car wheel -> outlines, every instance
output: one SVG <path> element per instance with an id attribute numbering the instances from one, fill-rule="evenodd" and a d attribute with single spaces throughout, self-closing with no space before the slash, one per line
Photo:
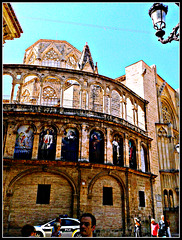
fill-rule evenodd
<path id="1" fill-rule="evenodd" d="M 75 233 L 72 237 L 81 237 L 81 235 L 79 231 Z"/>
<path id="2" fill-rule="evenodd" d="M 36 231 L 36 237 L 43 237 L 43 235 L 40 231 Z"/>

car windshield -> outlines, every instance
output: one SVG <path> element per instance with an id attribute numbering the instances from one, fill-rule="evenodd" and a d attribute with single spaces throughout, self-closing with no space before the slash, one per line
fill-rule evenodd
<path id="1" fill-rule="evenodd" d="M 79 225 L 79 222 L 76 221 L 71 219 L 62 219 L 61 222 L 61 226 L 72 226 Z"/>

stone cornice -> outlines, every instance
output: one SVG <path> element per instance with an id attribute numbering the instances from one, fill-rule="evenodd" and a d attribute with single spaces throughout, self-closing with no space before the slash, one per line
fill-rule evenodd
<path id="1" fill-rule="evenodd" d="M 35 115 L 46 115 L 51 118 L 52 117 L 69 117 L 67 116 L 72 117 L 79 119 L 78 120 L 84 119 L 96 121 L 101 122 L 106 122 L 110 124 L 114 124 L 128 129 L 133 132 L 133 131 L 151 140 L 152 139 L 148 137 L 148 133 L 142 129 L 136 126 L 121 118 L 116 117 L 105 113 L 91 111 L 89 110 L 78 109 L 66 108 L 47 106 L 36 105 L 16 104 L 3 104 L 3 112 L 5 118 L 6 114 L 9 114 L 7 115 L 13 114 L 13 116 L 16 112 L 16 117 L 18 114 Z"/>

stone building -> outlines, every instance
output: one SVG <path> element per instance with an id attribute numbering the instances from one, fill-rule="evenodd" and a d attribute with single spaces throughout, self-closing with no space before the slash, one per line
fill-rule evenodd
<path id="1" fill-rule="evenodd" d="M 77 218 L 84 212 L 91 212 L 96 216 L 97 222 L 96 230 L 97 236 L 129 236 L 133 230 L 134 223 L 133 218 L 137 216 L 141 219 L 143 236 L 150 234 L 150 218 L 154 217 L 158 222 L 161 214 L 165 213 L 167 219 L 171 221 L 171 232 L 178 232 L 179 182 L 179 154 L 176 147 L 179 142 L 179 94 L 158 75 L 155 65 L 149 66 L 142 60 L 125 68 L 125 75 L 114 79 L 99 74 L 97 66 L 93 61 L 87 42 L 81 52 L 66 41 L 40 39 L 25 50 L 23 64 L 3 64 L 3 75 L 9 75 L 12 79 L 12 86 L 10 98 L 5 100 L 3 106 L 3 215 L 4 234 L 11 236 L 18 235 L 25 222 L 35 225 L 42 224 L 62 213 Z M 14 92 L 17 85 L 19 86 L 18 91 Z"/>
<path id="2" fill-rule="evenodd" d="M 11 4 L 9 3 L 3 3 L 2 8 L 3 6 L 3 44 L 8 40 L 13 40 L 15 38 L 20 38 L 21 34 L 23 31 L 19 22 L 13 9 Z"/>

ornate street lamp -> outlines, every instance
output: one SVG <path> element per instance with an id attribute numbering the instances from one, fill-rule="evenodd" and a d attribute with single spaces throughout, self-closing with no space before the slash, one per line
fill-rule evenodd
<path id="1" fill-rule="evenodd" d="M 154 34 L 158 37 L 158 41 L 159 41 L 164 44 L 165 44 L 174 40 L 177 41 L 179 41 L 179 36 L 180 24 L 178 23 L 170 34 L 170 35 L 165 41 L 163 38 L 164 34 L 165 36 L 165 31 L 162 29 L 166 27 L 165 18 L 165 17 L 167 14 L 168 10 L 168 6 L 166 6 L 161 3 L 154 3 L 152 7 L 149 10 L 149 15 L 152 19 L 153 23 L 153 26 L 156 31 L 156 34 Z M 179 3 L 177 3 L 175 4 L 179 6 Z"/>

